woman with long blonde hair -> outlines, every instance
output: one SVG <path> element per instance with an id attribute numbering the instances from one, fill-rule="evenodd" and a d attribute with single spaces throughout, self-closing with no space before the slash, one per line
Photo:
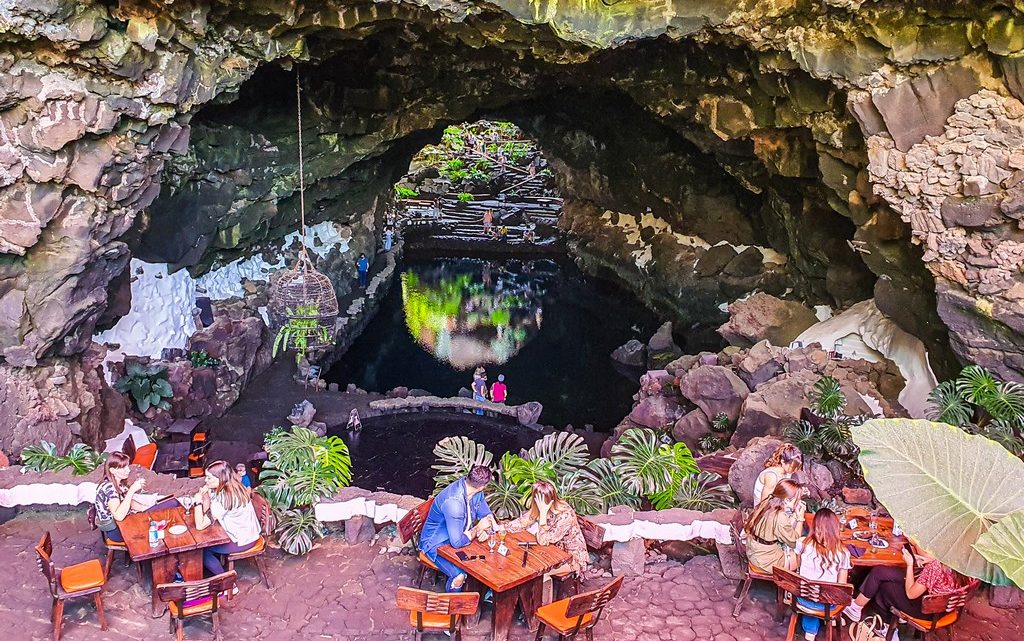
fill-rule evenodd
<path id="1" fill-rule="evenodd" d="M 796 569 L 795 543 L 800 537 L 806 508 L 802 500 L 803 490 L 801 485 L 789 479 L 783 479 L 776 486 L 772 494 L 758 505 L 744 526 L 747 537 L 746 545 L 749 561 L 763 572 L 770 574 L 773 567 L 780 567 L 790 570 Z"/>
<path id="2" fill-rule="evenodd" d="M 834 583 L 846 583 L 852 566 L 850 553 L 841 540 L 841 526 L 837 515 L 826 507 L 817 511 L 813 518 L 809 534 L 798 542 L 795 549 L 799 557 L 798 572 L 801 577 L 814 581 Z M 801 623 L 806 639 L 813 641 L 821 627 L 821 617 L 802 615 Z M 820 610 L 824 616 L 824 605 L 801 597 L 800 601 L 807 609 Z"/>
<path id="3" fill-rule="evenodd" d="M 778 447 L 764 463 L 764 468 L 757 477 L 754 484 L 753 505 L 756 506 L 762 501 L 773 493 L 776 486 L 782 479 L 791 479 L 796 472 L 802 467 L 803 463 L 802 453 L 797 447 L 789 443 L 784 443 Z"/>
<path id="4" fill-rule="evenodd" d="M 215 520 L 221 525 L 231 540 L 230 543 L 204 548 L 204 568 L 212 575 L 220 574 L 225 571 L 219 559 L 219 555 L 241 552 L 252 548 L 260 539 L 260 526 L 255 509 L 251 500 L 251 491 L 242 485 L 233 468 L 225 461 L 219 460 L 208 465 L 205 472 L 204 486 L 194 498 L 196 507 L 195 520 L 196 528 L 201 530 L 207 527 Z"/>
<path id="5" fill-rule="evenodd" d="M 526 512 L 506 525 L 506 529 L 511 532 L 525 531 L 536 523 L 537 529 L 536 535 L 539 545 L 554 545 L 562 549 L 570 555 L 570 560 L 561 566 L 552 570 L 547 574 L 560 576 L 576 572 L 581 579 L 589 561 L 586 545 L 575 511 L 569 504 L 559 497 L 556 489 L 553 484 L 545 480 L 541 480 L 534 483 L 531 489 L 530 506 Z"/>

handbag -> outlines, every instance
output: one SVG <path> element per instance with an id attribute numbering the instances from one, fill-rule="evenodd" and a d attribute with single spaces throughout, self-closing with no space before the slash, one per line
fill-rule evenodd
<path id="1" fill-rule="evenodd" d="M 881 617 L 877 615 L 873 615 L 858 622 L 851 623 L 849 627 L 849 633 L 851 641 L 873 641 L 883 636 L 875 631 L 883 627 L 883 623 Z"/>

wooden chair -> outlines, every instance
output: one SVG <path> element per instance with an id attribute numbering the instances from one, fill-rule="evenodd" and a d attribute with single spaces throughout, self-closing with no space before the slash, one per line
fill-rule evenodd
<path id="1" fill-rule="evenodd" d="M 777 567 L 773 569 L 774 582 L 787 593 L 792 612 L 789 623 L 786 641 L 793 641 L 797 622 L 800 615 L 811 616 L 823 619 L 826 630 L 827 641 L 833 641 L 833 621 L 839 621 L 839 615 L 845 607 L 851 603 L 853 594 L 853 585 L 808 580 L 792 572 Z M 799 602 L 798 597 L 821 604 L 821 607 L 810 607 Z M 841 627 L 836 636 L 841 637 Z"/>
<path id="2" fill-rule="evenodd" d="M 54 641 L 60 641 L 65 600 L 81 597 L 92 597 L 96 607 L 101 630 L 107 630 L 102 598 L 102 590 L 106 580 L 102 564 L 96 559 L 62 568 L 55 568 L 52 559 L 52 542 L 50 533 L 46 531 L 35 549 L 40 568 L 47 581 L 52 600 L 51 617 L 54 627 Z"/>
<path id="3" fill-rule="evenodd" d="M 479 594 L 475 592 L 459 593 L 438 593 L 399 586 L 396 599 L 398 609 L 410 611 L 410 622 L 416 629 L 416 641 L 420 641 L 424 632 L 447 632 L 457 641 L 461 641 L 461 625 L 463 617 L 476 613 L 479 601 Z"/>
<path id="4" fill-rule="evenodd" d="M 593 641 L 592 631 L 599 621 L 604 609 L 609 601 L 616 596 L 625 577 L 619 576 L 602 588 L 563 599 L 538 608 L 536 614 L 540 622 L 535 641 L 541 641 L 547 626 L 559 634 L 559 641 L 574 638 L 581 632 L 585 633 L 588 641 Z"/>
<path id="5" fill-rule="evenodd" d="M 978 580 L 972 579 L 968 584 L 951 593 L 942 595 L 926 595 L 922 601 L 922 612 L 928 618 L 916 618 L 893 607 L 891 611 L 892 617 L 889 624 L 886 640 L 891 641 L 900 619 L 905 620 L 908 625 L 922 634 L 923 638 L 927 639 L 931 633 L 941 629 L 946 629 L 951 641 L 953 637 L 953 626 L 959 619 L 968 601 L 980 585 Z"/>
<path id="6" fill-rule="evenodd" d="M 128 435 L 122 446 L 122 451 L 129 459 L 131 464 L 152 470 L 158 453 L 158 448 L 156 443 L 150 442 L 140 447 L 136 445 L 132 436 Z"/>
<path id="7" fill-rule="evenodd" d="M 398 522 L 397 526 L 401 542 L 405 544 L 414 539 L 418 539 L 434 499 L 430 498 L 411 510 Z M 427 571 L 433 571 L 435 584 L 439 569 L 422 551 L 418 552 L 419 567 L 416 584 L 417 588 L 421 588 L 423 579 Z"/>
<path id="8" fill-rule="evenodd" d="M 230 591 L 234 588 L 236 576 L 235 571 L 229 571 L 202 580 L 161 584 L 156 586 L 158 597 L 168 604 L 169 620 L 169 630 L 176 635 L 176 641 L 184 641 L 183 625 L 185 619 L 200 616 L 211 616 L 213 624 L 213 634 L 216 641 L 220 640 L 219 602 L 221 593 Z"/>
<path id="9" fill-rule="evenodd" d="M 274 517 L 269 504 L 263 496 L 253 492 L 250 497 L 261 527 L 261 535 L 253 547 L 242 552 L 227 554 L 227 571 L 234 571 L 234 562 L 253 558 L 261 577 L 268 589 L 273 589 L 266 570 L 264 554 L 266 547 L 266 541 L 274 529 Z"/>
<path id="10" fill-rule="evenodd" d="M 730 526 L 731 535 L 744 575 L 738 586 L 734 596 L 737 600 L 733 613 L 733 617 L 738 617 L 748 595 L 751 586 L 754 581 L 759 581 L 775 583 L 774 576 L 770 573 L 765 573 L 751 563 L 748 558 L 745 545 L 742 540 L 740 535 L 743 530 L 744 522 L 742 512 L 738 511 Z M 782 609 L 783 605 L 782 590 L 776 586 L 777 590 L 777 603 L 776 612 L 774 617 L 776 621 L 782 621 Z"/>
<path id="11" fill-rule="evenodd" d="M 104 577 L 109 578 L 109 572 L 116 554 L 121 553 L 125 553 L 125 565 L 130 566 L 132 561 L 125 542 L 121 541 L 115 541 L 108 538 L 105 533 L 101 533 L 101 537 L 107 551 L 106 559 L 104 565 Z M 97 518 L 95 505 L 91 505 L 87 511 L 87 519 L 91 529 L 95 530 L 99 529 L 95 518 Z M 137 564 L 140 581 L 143 577 L 143 573 L 141 564 Z"/>

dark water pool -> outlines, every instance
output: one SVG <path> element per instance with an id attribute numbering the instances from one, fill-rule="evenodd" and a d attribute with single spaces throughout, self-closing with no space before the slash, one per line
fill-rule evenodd
<path id="1" fill-rule="evenodd" d="M 608 282 L 584 277 L 570 261 L 457 258 L 435 258 L 406 261 L 401 276 L 382 303 L 380 311 L 338 364 L 329 371 L 326 380 L 382 393 L 396 387 L 421 388 L 440 396 L 455 396 L 462 387 L 470 388 L 476 366 L 486 367 L 489 385 L 502 373 L 508 388 L 508 402 L 516 404 L 535 399 L 544 405 L 541 423 L 558 426 L 592 424 L 600 430 L 610 429 L 630 410 L 639 372 L 621 373 L 609 354 L 632 337 L 645 341 L 659 325 L 659 320 L 627 291 Z"/>
<path id="2" fill-rule="evenodd" d="M 486 446 L 497 462 L 505 451 L 517 452 L 521 449 L 529 447 L 542 435 L 513 423 L 467 414 L 406 414 L 383 417 L 368 418 L 363 421 L 363 428 L 359 433 L 346 432 L 343 425 L 331 428 L 330 433 L 339 434 L 349 447 L 353 465 L 353 478 L 352 485 L 371 490 L 380 490 L 417 496 L 430 496 L 435 486 L 431 467 L 435 462 L 433 448 L 442 439 L 449 436 L 463 435 Z"/>

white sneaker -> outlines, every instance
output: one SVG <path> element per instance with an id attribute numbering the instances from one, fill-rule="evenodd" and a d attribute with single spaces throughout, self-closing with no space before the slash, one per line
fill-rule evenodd
<path id="1" fill-rule="evenodd" d="M 861 620 L 863 612 L 863 608 L 853 603 L 852 603 L 842 610 L 842 615 L 852 622 L 858 622 Z"/>
<path id="2" fill-rule="evenodd" d="M 804 636 L 807 641 L 815 641 L 817 635 L 809 632 L 805 632 Z"/>

